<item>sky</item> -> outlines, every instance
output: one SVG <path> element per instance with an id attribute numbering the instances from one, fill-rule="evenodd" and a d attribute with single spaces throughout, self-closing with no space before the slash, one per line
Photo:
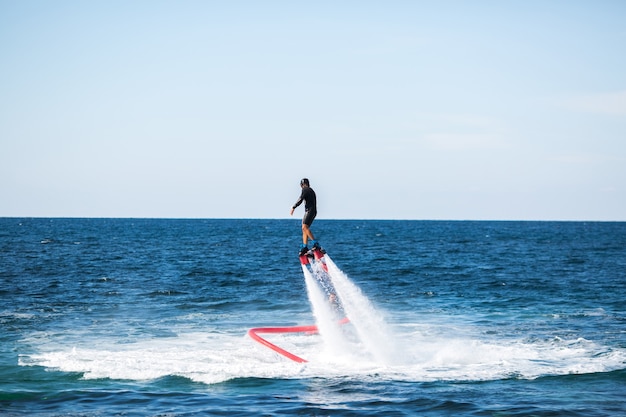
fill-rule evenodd
<path id="1" fill-rule="evenodd" d="M 561 0 L 521 1 L 270 1 L 135 1 L 0 0 L 0 217 L 289 218 L 289 210 L 300 194 L 299 179 L 307 177 L 318 196 L 318 219 L 515 220 L 626 220 L 626 2 Z M 302 206 L 293 216 L 302 217 Z"/>

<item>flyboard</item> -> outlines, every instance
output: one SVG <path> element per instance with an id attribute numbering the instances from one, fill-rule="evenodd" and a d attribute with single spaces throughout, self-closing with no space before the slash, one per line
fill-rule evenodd
<path id="1" fill-rule="evenodd" d="M 325 261 L 324 256 L 326 252 L 318 246 L 304 254 L 300 255 L 299 258 L 302 265 L 312 267 L 313 263 L 311 262 L 318 262 L 319 264 L 326 273 L 328 273 L 328 268 Z"/>
<path id="2" fill-rule="evenodd" d="M 322 248 L 318 247 L 298 256 L 303 269 L 307 269 L 312 274 L 334 303 L 339 303 L 336 296 L 324 257 L 326 253 Z M 278 327 L 261 327 L 249 329 L 248 334 L 253 340 L 294 361 L 300 363 L 304 363 L 308 361 L 270 342 L 258 334 L 297 333 L 318 334 L 319 330 L 317 325 L 306 325 L 304 326 Z M 339 325 L 349 323 L 349 318 L 345 317 L 337 322 Z"/>

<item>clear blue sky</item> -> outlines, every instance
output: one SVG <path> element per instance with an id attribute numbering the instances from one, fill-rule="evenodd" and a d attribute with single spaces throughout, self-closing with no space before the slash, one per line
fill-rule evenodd
<path id="1" fill-rule="evenodd" d="M 501 219 L 626 220 L 626 1 L 147 1 L 72 1 L 0 0 L 0 216 L 286 218 L 299 193 L 299 180 L 306 175 L 319 196 L 319 218 L 394 219 Z"/>

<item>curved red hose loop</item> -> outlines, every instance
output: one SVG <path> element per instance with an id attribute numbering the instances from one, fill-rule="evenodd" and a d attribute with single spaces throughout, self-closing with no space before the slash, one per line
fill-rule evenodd
<path id="1" fill-rule="evenodd" d="M 248 331 L 248 335 L 253 339 L 280 354 L 298 363 L 306 363 L 308 361 L 283 349 L 261 337 L 258 333 L 301 333 L 314 334 L 318 333 L 318 327 L 315 325 L 308 325 L 306 326 L 278 327 L 267 327 L 253 328 Z M 337 323 L 341 324 L 345 324 L 349 322 L 349 318 L 345 317 Z"/>

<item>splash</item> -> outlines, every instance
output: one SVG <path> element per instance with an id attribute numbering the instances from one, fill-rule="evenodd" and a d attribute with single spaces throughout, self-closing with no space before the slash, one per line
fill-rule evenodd
<path id="1" fill-rule="evenodd" d="M 382 364 L 390 364 L 397 363 L 396 346 L 393 335 L 382 315 L 356 285 L 336 265 L 329 256 L 325 255 L 310 265 L 310 269 L 306 265 L 302 265 L 309 298 L 320 334 L 329 360 L 356 361 L 372 361 Z M 350 321 L 350 326 L 341 327 L 337 325 L 338 320 L 344 314 Z M 345 327 L 353 329 L 352 333 L 347 331 Z"/>
<path id="2" fill-rule="evenodd" d="M 304 265 L 302 265 L 308 297 L 312 306 L 313 313 L 319 333 L 322 337 L 326 356 L 331 358 L 339 356 L 345 356 L 349 351 L 349 345 L 340 326 L 336 306 L 333 300 L 335 295 L 328 283 L 324 278 L 323 271 L 317 268 L 311 271 Z M 325 288 L 317 284 L 320 282 L 326 282 Z"/>
<path id="3" fill-rule="evenodd" d="M 386 364 L 391 364 L 397 362 L 395 337 L 390 330 L 390 326 L 385 322 L 383 314 L 375 308 L 371 301 L 363 294 L 359 287 L 350 280 L 347 275 L 340 270 L 328 255 L 326 255 L 326 264 L 335 289 L 346 313 L 355 329 L 359 339 L 362 343 L 364 349 L 374 357 L 376 361 Z"/>

